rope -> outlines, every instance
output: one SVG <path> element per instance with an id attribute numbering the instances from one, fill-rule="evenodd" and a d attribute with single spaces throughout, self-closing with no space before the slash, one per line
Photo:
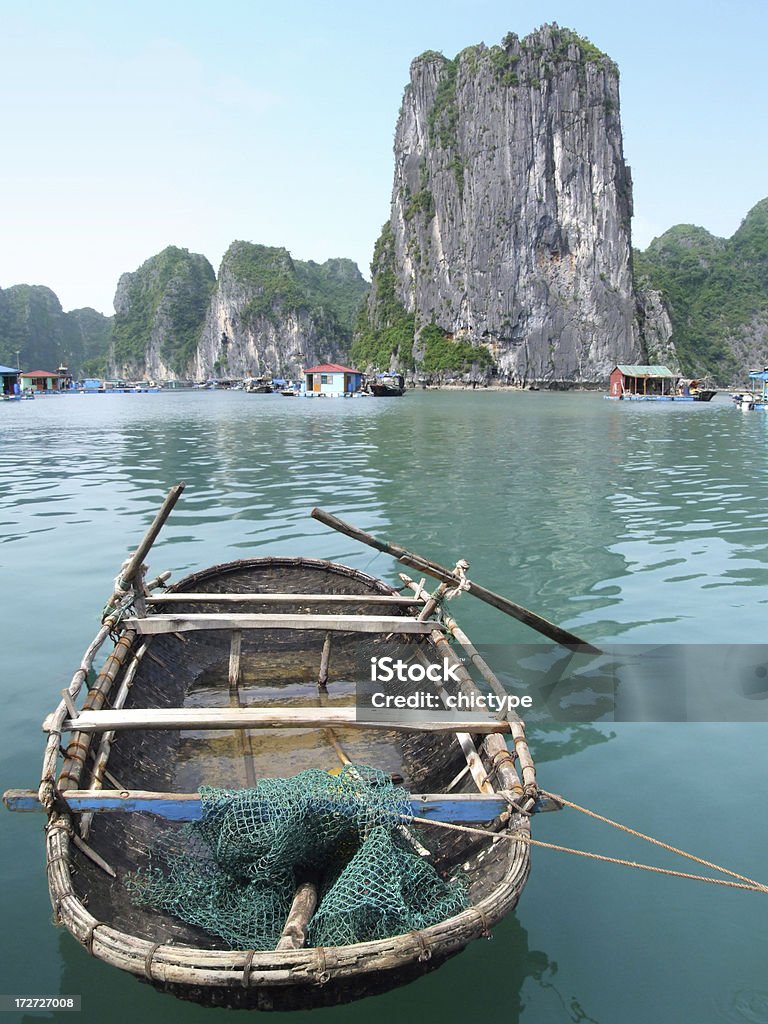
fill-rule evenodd
<path id="1" fill-rule="evenodd" d="M 483 835 L 495 839 L 504 839 L 516 842 L 523 842 L 540 847 L 600 861 L 666 875 L 700 881 L 732 888 L 768 893 L 768 886 L 747 878 L 747 884 L 667 869 L 566 847 L 533 839 L 525 833 L 498 833 L 483 829 L 413 816 L 412 822 L 444 828 L 476 835 Z M 712 863 L 712 869 L 741 878 L 745 878 Z M 710 862 L 701 861 L 704 865 Z M 671 850 L 675 848 L 666 847 Z"/>
<path id="2" fill-rule="evenodd" d="M 768 891 L 767 887 L 754 880 L 654 838 L 576 804 L 558 795 L 553 794 L 540 790 L 541 794 L 562 803 L 562 804 L 636 837 L 658 846 L 666 850 L 694 861 L 712 870 L 718 871 L 744 882 L 748 883 L 748 887 L 755 887 L 764 891 Z"/>
<path id="3" fill-rule="evenodd" d="M 461 593 L 469 590 L 469 582 L 466 576 L 466 572 L 469 567 L 469 563 L 465 560 L 460 560 L 456 565 L 454 572 L 458 577 L 459 581 L 457 586 L 447 591 L 444 596 L 446 601 L 449 601 L 460 595 Z"/>

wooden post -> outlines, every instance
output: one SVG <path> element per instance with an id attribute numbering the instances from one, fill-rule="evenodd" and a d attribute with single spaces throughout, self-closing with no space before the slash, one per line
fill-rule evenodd
<path id="1" fill-rule="evenodd" d="M 320 667 L 318 678 L 318 688 L 322 691 L 327 691 L 328 674 L 332 635 L 330 631 L 326 633 L 322 650 Z"/>
<path id="2" fill-rule="evenodd" d="M 228 676 L 230 699 L 230 707 L 235 708 L 244 708 L 239 687 L 241 676 L 241 654 L 242 634 L 241 630 L 233 630 L 231 634 L 231 640 Z M 240 747 L 244 767 L 246 786 L 253 789 L 257 783 L 254 767 L 254 752 L 251 734 L 246 730 L 238 730 L 237 742 Z"/>
<path id="3" fill-rule="evenodd" d="M 242 635 L 242 631 L 238 630 L 233 630 L 231 634 L 231 644 L 229 661 L 228 678 L 229 686 L 230 690 L 237 690 L 240 679 L 240 662 Z"/>
<path id="4" fill-rule="evenodd" d="M 305 945 L 307 928 L 317 905 L 318 897 L 317 884 L 313 881 L 305 881 L 298 886 L 280 938 L 276 946 L 276 950 L 299 949 Z"/>

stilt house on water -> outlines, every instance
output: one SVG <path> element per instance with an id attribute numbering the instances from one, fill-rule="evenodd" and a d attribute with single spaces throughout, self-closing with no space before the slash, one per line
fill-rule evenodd
<path id="1" fill-rule="evenodd" d="M 346 397 L 360 391 L 362 385 L 363 375 L 360 371 L 336 364 L 321 364 L 304 370 L 304 386 L 303 393 L 309 396 Z"/>
<path id="2" fill-rule="evenodd" d="M 1 380 L 0 394 L 7 396 L 12 396 L 19 393 L 18 382 L 19 370 L 1 365 L 0 366 L 0 382 Z"/>
<path id="3" fill-rule="evenodd" d="M 635 396 L 660 396 L 674 395 L 677 375 L 665 366 L 661 365 L 617 365 L 610 375 L 609 397 L 616 398 Z"/>
<path id="4" fill-rule="evenodd" d="M 31 390 L 42 393 L 49 392 L 49 393 L 63 390 L 63 385 L 66 378 L 61 373 L 44 370 L 33 370 L 21 372 L 21 386 L 23 390 Z"/>

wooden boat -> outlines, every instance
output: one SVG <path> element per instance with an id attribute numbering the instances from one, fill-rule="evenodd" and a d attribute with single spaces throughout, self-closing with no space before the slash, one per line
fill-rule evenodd
<path id="1" fill-rule="evenodd" d="M 275 390 L 271 382 L 262 377 L 251 378 L 246 381 L 244 385 L 243 390 L 251 394 L 273 394 Z"/>
<path id="2" fill-rule="evenodd" d="M 333 1004 L 390 989 L 434 968 L 491 929 L 517 903 L 529 872 L 530 814 L 541 805 L 522 723 L 513 711 L 500 717 L 431 711 L 426 722 L 360 714 L 350 704 L 357 665 L 374 657 L 401 657 L 422 667 L 451 665 L 448 679 L 432 687 L 442 707 L 460 693 L 472 703 L 480 691 L 446 638 L 452 633 L 493 688 L 502 687 L 455 621 L 441 612 L 442 597 L 457 586 L 488 599 L 564 643 L 579 639 L 466 579 L 464 562 L 451 571 L 365 534 L 316 509 L 312 515 L 443 579 L 433 596 L 411 580 L 406 594 L 357 569 L 312 558 L 256 558 L 221 564 L 190 575 L 164 590 L 167 573 L 146 584 L 143 561 L 184 484 L 174 487 L 140 546 L 123 567 L 100 629 L 57 708 L 43 724 L 48 736 L 39 791 L 7 791 L 3 801 L 13 810 L 45 809 L 48 884 L 55 918 L 93 955 L 167 992 L 208 1005 L 282 1010 Z M 238 948 L 172 914 L 132 902 L 129 881 L 161 844 L 184 847 L 186 822 L 201 816 L 200 786 L 222 786 L 239 793 L 264 778 L 293 776 L 300 769 L 328 769 L 351 762 L 373 766 L 406 785 L 416 825 L 409 817 L 396 827 L 442 876 L 459 873 L 467 897 L 464 908 L 445 919 L 399 934 L 325 947 L 305 944 L 323 879 L 296 879 L 296 891 L 275 949 Z M 75 704 L 101 646 L 111 639 L 112 648 L 80 708 Z M 484 822 L 485 835 L 450 829 L 450 821 Z M 406 698 L 424 687 L 405 681 L 386 691 Z"/>
<path id="3" fill-rule="evenodd" d="M 377 375 L 369 381 L 368 386 L 372 395 L 376 397 L 401 397 L 405 392 L 405 379 L 401 374 L 391 373 Z"/>

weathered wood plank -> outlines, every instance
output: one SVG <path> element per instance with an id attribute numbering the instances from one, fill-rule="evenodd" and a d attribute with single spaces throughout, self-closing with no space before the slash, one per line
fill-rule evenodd
<path id="1" fill-rule="evenodd" d="M 189 603 L 234 603 L 283 604 L 306 603 L 395 605 L 405 607 L 419 604 L 417 599 L 408 595 L 368 594 L 268 593 L 186 593 L 182 592 L 151 595 L 146 598 L 148 604 Z"/>
<path id="2" fill-rule="evenodd" d="M 152 729 L 166 729 L 189 730 L 272 727 L 291 728 L 324 728 L 344 726 L 412 732 L 466 732 L 479 734 L 510 732 L 509 723 L 480 716 L 452 716 L 396 721 L 374 718 L 366 719 L 353 707 L 305 708 L 233 707 L 227 708 L 178 708 L 83 711 L 76 719 L 66 719 L 60 727 L 65 730 L 89 733 L 111 730 Z M 42 725 L 45 732 L 53 720 L 53 716 L 49 716 Z"/>
<path id="3" fill-rule="evenodd" d="M 179 821 L 198 821 L 201 816 L 201 800 L 197 793 L 168 793 L 134 790 L 113 791 L 71 790 L 58 794 L 72 813 L 142 812 L 155 814 L 168 820 Z M 411 794 L 411 810 L 414 815 L 431 820 L 458 823 L 488 821 L 509 807 L 504 797 L 497 794 L 470 793 L 466 794 Z M 3 801 L 8 810 L 28 812 L 42 809 L 34 790 L 9 790 L 3 796 Z"/>
<path id="4" fill-rule="evenodd" d="M 202 630 L 235 629 L 271 629 L 316 630 L 373 633 L 424 634 L 438 627 L 438 623 L 421 621 L 408 616 L 375 616 L 361 615 L 343 616 L 331 614 L 245 613 L 192 613 L 175 615 L 158 615 L 145 618 L 131 618 L 123 620 L 125 627 L 144 635 Z"/>
<path id="5" fill-rule="evenodd" d="M 316 882 L 307 880 L 298 886 L 280 938 L 275 948 L 278 950 L 299 949 L 305 945 L 307 928 L 318 902 L 318 890 Z"/>

